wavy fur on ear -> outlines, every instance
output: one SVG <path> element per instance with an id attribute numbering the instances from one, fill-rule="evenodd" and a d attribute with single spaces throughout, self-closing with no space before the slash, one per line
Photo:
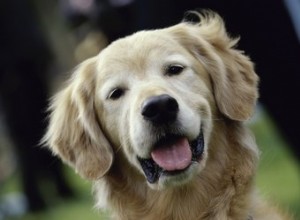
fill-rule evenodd
<path id="1" fill-rule="evenodd" d="M 77 68 L 67 86 L 53 98 L 49 109 L 51 113 L 50 118 L 49 127 L 43 141 L 55 154 L 60 156 L 64 161 L 73 167 L 83 177 L 87 179 L 94 180 L 101 178 L 109 169 L 113 160 L 113 153 L 110 145 L 103 133 L 97 120 L 94 105 L 94 85 L 95 57 L 84 62 Z"/>
<path id="2" fill-rule="evenodd" d="M 216 102 L 221 113 L 232 120 L 243 121 L 249 119 L 253 113 L 258 95 L 257 89 L 258 77 L 255 72 L 253 63 L 250 60 L 243 52 L 236 49 L 235 47 L 239 39 L 233 39 L 227 34 L 224 23 L 221 17 L 215 13 L 208 11 L 204 11 L 203 13 L 193 12 L 193 17 L 198 16 L 200 22 L 196 23 L 195 22 L 191 23 L 184 22 L 180 24 L 173 30 L 181 42 L 203 63 L 210 75 L 213 85 Z"/>

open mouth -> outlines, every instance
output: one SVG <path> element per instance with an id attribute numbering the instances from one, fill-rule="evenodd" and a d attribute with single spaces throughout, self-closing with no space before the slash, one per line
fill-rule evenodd
<path id="1" fill-rule="evenodd" d="M 160 139 L 155 145 L 151 153 L 151 158 L 147 159 L 138 158 L 139 161 L 149 183 L 154 183 L 158 180 L 161 175 L 176 175 L 183 172 L 188 169 L 192 162 L 197 162 L 200 160 L 204 150 L 204 141 L 202 128 L 199 135 L 194 141 L 189 142 L 186 137 L 178 135 L 173 134 L 169 134 Z"/>

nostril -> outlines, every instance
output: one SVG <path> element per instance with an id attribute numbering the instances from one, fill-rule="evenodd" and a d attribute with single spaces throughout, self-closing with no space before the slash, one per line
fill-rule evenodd
<path id="1" fill-rule="evenodd" d="M 168 95 L 164 94 L 165 95 L 154 96 L 149 98 L 143 103 L 142 107 L 142 111 L 141 113 L 145 119 L 156 123 L 164 123 L 174 121 L 176 118 L 179 107 L 177 101 L 172 97 Z"/>
<path id="2" fill-rule="evenodd" d="M 159 106 L 155 103 L 152 101 L 146 101 L 143 106 L 142 110 L 142 114 L 145 118 L 150 119 L 156 117 L 159 112 Z"/>
<path id="3" fill-rule="evenodd" d="M 174 98 L 170 97 L 166 100 L 166 110 L 169 112 L 173 112 L 177 113 L 179 109 L 178 103 L 177 102 Z"/>

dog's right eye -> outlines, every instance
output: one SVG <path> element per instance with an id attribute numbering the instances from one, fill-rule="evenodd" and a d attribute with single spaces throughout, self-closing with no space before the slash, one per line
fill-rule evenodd
<path id="1" fill-rule="evenodd" d="M 112 90 L 109 94 L 107 98 L 112 100 L 116 100 L 120 98 L 120 97 L 124 95 L 125 91 L 125 89 L 121 88 L 116 88 Z"/>

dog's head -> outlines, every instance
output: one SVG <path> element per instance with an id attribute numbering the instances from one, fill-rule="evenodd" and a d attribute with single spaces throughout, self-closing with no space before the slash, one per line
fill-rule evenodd
<path id="1" fill-rule="evenodd" d="M 158 188 L 184 184 L 190 180 L 204 168 L 207 160 L 210 135 L 213 125 L 213 119 L 219 115 L 230 120 L 241 121 L 247 120 L 252 114 L 257 97 L 257 92 L 256 88 L 258 79 L 253 69 L 253 65 L 246 56 L 234 48 L 237 40 L 232 39 L 227 35 L 222 19 L 214 13 L 199 14 L 195 13 L 188 16 L 200 22 L 183 22 L 177 25 L 164 29 L 140 32 L 112 43 L 97 56 L 86 61 L 78 67 L 65 89 L 58 93 L 52 102 L 49 129 L 45 139 L 54 152 L 75 168 L 83 177 L 94 180 L 101 178 L 109 171 L 112 164 L 116 163 L 120 154 L 124 157 L 139 175 L 143 175 L 151 187 Z"/>

